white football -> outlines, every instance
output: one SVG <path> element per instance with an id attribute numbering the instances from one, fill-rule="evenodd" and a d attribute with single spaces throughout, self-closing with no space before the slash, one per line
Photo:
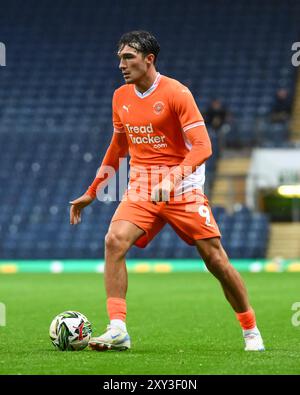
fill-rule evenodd
<path id="1" fill-rule="evenodd" d="M 79 312 L 75 311 L 66 311 L 59 314 L 52 320 L 49 331 L 50 338 L 53 345 L 57 348 L 62 351 L 76 351 L 83 350 L 87 346 L 89 341 L 91 337 L 92 331 L 91 325 L 88 319 L 84 315 Z"/>

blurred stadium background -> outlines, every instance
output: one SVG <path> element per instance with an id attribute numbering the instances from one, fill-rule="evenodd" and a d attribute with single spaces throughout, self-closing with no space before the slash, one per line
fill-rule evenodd
<path id="1" fill-rule="evenodd" d="M 229 255 L 241 269 L 256 271 L 300 270 L 300 68 L 292 65 L 292 44 L 300 40 L 300 2 L 269 0 L 180 1 L 156 0 L 144 3 L 129 0 L 125 3 L 113 0 L 61 1 L 1 1 L 0 26 L 0 41 L 6 45 L 6 67 L 0 67 L 0 208 L 0 272 L 64 270 L 64 259 L 73 265 L 70 270 L 76 270 L 76 260 L 91 260 L 78 270 L 103 270 L 103 265 L 96 263 L 103 259 L 105 233 L 118 202 L 96 203 L 85 209 L 83 221 L 78 228 L 69 225 L 69 201 L 83 193 L 93 179 L 111 138 L 111 100 L 114 89 L 123 83 L 116 56 L 116 43 L 123 32 L 139 29 L 148 30 L 156 35 L 161 45 L 158 66 L 159 72 L 179 80 L 190 88 L 207 122 L 215 153 L 207 165 L 206 192 L 223 235 L 223 243 Z M 186 246 L 168 225 L 159 236 L 144 250 L 133 248 L 127 257 L 134 259 L 134 271 L 150 271 L 152 258 L 158 271 L 173 270 L 173 259 L 198 259 L 196 249 Z M 191 262 L 180 270 L 197 270 Z M 217 99 L 217 108 L 210 109 L 211 102 Z M 279 91 L 279 99 L 274 98 Z"/>

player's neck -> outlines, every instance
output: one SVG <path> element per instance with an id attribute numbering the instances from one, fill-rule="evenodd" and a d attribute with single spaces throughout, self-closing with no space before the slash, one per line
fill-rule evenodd
<path id="1" fill-rule="evenodd" d="M 139 81 L 135 83 L 135 87 L 138 92 L 143 93 L 147 91 L 153 84 L 158 74 L 154 67 L 153 69 L 149 70 L 149 72 L 142 77 Z"/>

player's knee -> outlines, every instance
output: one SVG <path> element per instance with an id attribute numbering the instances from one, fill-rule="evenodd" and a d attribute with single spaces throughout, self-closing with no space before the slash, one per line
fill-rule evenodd
<path id="1" fill-rule="evenodd" d="M 208 254 L 205 260 L 205 264 L 206 264 L 208 270 L 213 273 L 218 273 L 225 272 L 227 269 L 227 260 L 226 260 L 224 255 L 220 249 L 215 249 L 209 254 Z"/>
<path id="2" fill-rule="evenodd" d="M 126 237 L 126 236 L 121 233 L 114 232 L 110 232 L 106 234 L 105 239 L 105 248 L 107 252 L 115 254 L 122 256 L 126 253 L 130 246 Z"/>

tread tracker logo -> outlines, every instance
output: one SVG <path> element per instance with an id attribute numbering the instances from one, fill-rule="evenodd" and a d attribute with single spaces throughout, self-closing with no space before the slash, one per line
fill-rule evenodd
<path id="1" fill-rule="evenodd" d="M 154 130 L 152 124 L 140 126 L 131 126 L 129 123 L 125 125 L 129 133 L 129 135 L 130 139 L 133 144 L 153 144 L 153 148 L 165 148 L 167 147 L 167 143 L 165 141 L 166 136 L 162 135 L 152 135 L 154 134 Z"/>
<path id="2" fill-rule="evenodd" d="M 2 67 L 6 66 L 6 48 L 4 43 L 0 42 L 0 66 Z"/>

